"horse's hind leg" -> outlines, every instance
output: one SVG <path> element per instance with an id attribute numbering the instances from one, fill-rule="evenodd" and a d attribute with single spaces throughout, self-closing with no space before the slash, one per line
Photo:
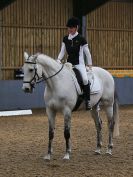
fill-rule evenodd
<path id="1" fill-rule="evenodd" d="M 70 139 L 70 135 L 71 121 L 71 110 L 67 107 L 63 110 L 64 118 L 64 135 L 66 142 L 66 153 L 63 159 L 69 160 L 70 152 L 71 152 Z"/>
<path id="2" fill-rule="evenodd" d="M 97 146 L 95 152 L 97 154 L 101 154 L 102 139 L 102 131 L 101 133 L 102 127 L 102 121 L 99 114 L 99 106 L 97 105 L 95 105 L 92 110 L 91 113 L 92 116 L 94 120 L 97 132 Z"/>
<path id="3" fill-rule="evenodd" d="M 106 153 L 111 155 L 112 154 L 113 142 L 112 143 L 113 136 L 114 126 L 113 111 L 113 105 L 109 105 L 111 106 L 106 106 L 106 108 L 105 108 L 108 120 L 108 124 L 109 134 L 109 141 L 108 148 Z"/>
<path id="4" fill-rule="evenodd" d="M 46 112 L 48 117 L 49 125 L 49 135 L 48 150 L 48 154 L 43 158 L 46 160 L 50 160 L 52 152 L 52 144 L 54 136 L 55 124 L 55 120 L 56 112 L 53 110 L 49 108 L 46 108 Z"/>

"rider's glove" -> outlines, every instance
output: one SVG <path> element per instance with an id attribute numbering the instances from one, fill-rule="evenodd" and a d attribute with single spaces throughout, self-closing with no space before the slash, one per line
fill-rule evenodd
<path id="1" fill-rule="evenodd" d="M 61 64 L 61 60 L 59 59 L 55 60 L 60 64 Z"/>
<path id="2" fill-rule="evenodd" d="M 92 66 L 91 65 L 87 65 L 86 68 L 87 73 L 88 72 L 92 72 Z"/>

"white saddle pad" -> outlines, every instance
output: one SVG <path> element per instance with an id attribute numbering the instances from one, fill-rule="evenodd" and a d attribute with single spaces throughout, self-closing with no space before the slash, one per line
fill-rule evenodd
<path id="1" fill-rule="evenodd" d="M 90 94 L 94 94 L 98 93 L 101 89 L 100 81 L 99 80 L 95 74 L 91 71 L 92 72 L 87 72 L 89 82 L 91 83 L 90 88 Z"/>
<path id="2" fill-rule="evenodd" d="M 92 70 L 91 73 L 89 70 L 87 73 L 88 77 L 88 79 L 91 85 L 90 86 L 90 94 L 97 94 L 101 89 L 100 82 L 96 75 L 95 75 Z M 72 69 L 72 64 L 70 63 L 65 63 L 65 65 L 72 73 L 72 79 L 76 88 L 78 94 L 81 95 L 83 94 L 77 81 L 77 79 L 73 70 Z"/>
<path id="3" fill-rule="evenodd" d="M 101 88 L 99 80 L 96 75 L 92 72 L 87 72 L 88 78 L 89 81 L 91 85 L 90 86 L 90 94 L 93 94 L 91 95 L 95 94 L 100 93 L 98 92 L 102 89 Z M 75 85 L 77 91 L 79 95 L 82 95 L 83 94 L 77 81 L 77 79 L 74 73 L 72 75 L 72 79 Z"/>

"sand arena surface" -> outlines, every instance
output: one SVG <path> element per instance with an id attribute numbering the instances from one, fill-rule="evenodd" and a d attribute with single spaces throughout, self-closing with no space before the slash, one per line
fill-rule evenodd
<path id="1" fill-rule="evenodd" d="M 133 106 L 127 107 L 120 107 L 120 136 L 113 141 L 114 143 L 113 155 L 109 156 L 105 154 L 107 145 L 107 141 L 108 135 L 106 118 L 104 112 L 101 111 L 101 115 L 103 122 L 103 140 L 102 155 L 94 155 L 94 152 L 96 144 L 96 133 L 94 123 L 89 113 L 85 111 L 80 111 L 73 113 L 72 120 L 72 129 L 71 134 L 72 148 L 72 152 L 70 161 L 63 161 L 63 157 L 65 153 L 65 143 L 63 129 L 63 116 L 60 114 L 57 115 L 56 122 L 56 128 L 54 141 L 53 146 L 54 152 L 51 161 L 49 162 L 44 161 L 43 158 L 47 151 L 48 133 L 48 123 L 46 115 L 43 109 L 33 110 L 33 115 L 24 116 L 2 117 L 0 119 L 0 177 L 133 177 Z"/>

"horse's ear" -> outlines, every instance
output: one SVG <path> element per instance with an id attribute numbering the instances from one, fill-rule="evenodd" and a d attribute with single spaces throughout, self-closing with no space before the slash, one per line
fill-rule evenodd
<path id="1" fill-rule="evenodd" d="M 25 60 L 27 60 L 29 56 L 27 52 L 24 52 L 24 56 Z"/>

